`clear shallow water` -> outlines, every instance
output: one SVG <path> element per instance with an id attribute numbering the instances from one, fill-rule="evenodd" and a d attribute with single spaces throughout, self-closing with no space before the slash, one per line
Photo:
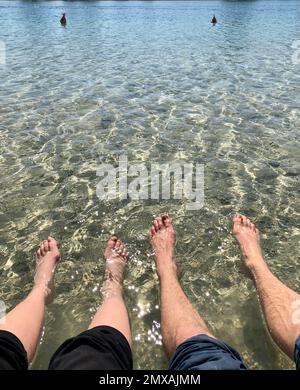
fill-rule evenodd
<path id="1" fill-rule="evenodd" d="M 187 294 L 217 335 L 237 348 L 251 368 L 292 368 L 293 364 L 282 355 L 272 343 L 264 325 L 252 282 L 248 280 L 241 264 L 238 248 L 230 234 L 230 217 L 235 210 L 245 213 L 256 221 L 263 233 L 266 258 L 272 270 L 294 289 L 300 290 L 299 251 L 300 224 L 299 109 L 300 66 L 292 63 L 292 42 L 300 38 L 300 2 L 283 1 L 114 2 L 48 2 L 0 1 L 0 39 L 6 43 L 8 63 L 0 68 L 0 296 L 11 308 L 30 290 L 34 266 L 32 255 L 41 239 L 50 234 L 60 240 L 63 259 L 57 274 L 57 299 L 48 309 L 44 334 L 33 368 L 46 368 L 50 356 L 63 340 L 85 329 L 99 302 L 98 291 L 103 269 L 102 253 L 110 233 L 115 230 L 128 244 L 133 258 L 128 270 L 125 290 L 135 338 L 134 349 L 136 368 L 164 368 L 167 364 L 155 330 L 159 332 L 158 287 L 147 237 L 148 229 L 154 215 L 167 211 L 173 216 L 178 234 L 177 257 L 182 273 L 182 283 Z M 177 160 L 205 164 L 205 206 L 195 213 L 186 211 L 184 201 L 102 202 L 96 197 L 96 169 L 102 161 L 114 162 L 119 153 L 127 153 L 130 162 L 165 162 Z M 69 20 L 67 28 L 59 26 L 58 18 L 64 10 Z M 220 23 L 213 28 L 209 22 L 214 12 Z"/>

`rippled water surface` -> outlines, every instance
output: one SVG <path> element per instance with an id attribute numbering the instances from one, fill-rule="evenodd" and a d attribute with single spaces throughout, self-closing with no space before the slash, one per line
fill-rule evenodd
<path id="1" fill-rule="evenodd" d="M 277 350 L 266 331 L 252 282 L 248 279 L 242 266 L 238 249 L 231 235 L 230 215 L 236 211 L 245 213 L 257 222 L 262 232 L 266 258 L 272 270 L 292 288 L 300 290 L 299 253 L 300 222 L 299 109 L 300 66 L 292 62 L 292 43 L 300 38 L 300 1 L 278 1 L 76 2 L 0 1 L 0 39 L 6 44 L 6 65 L 0 66 L 0 296 L 10 309 L 30 290 L 34 268 L 33 253 L 41 239 L 51 234 L 60 241 L 63 259 L 57 274 L 57 299 L 48 309 L 43 337 L 33 368 L 46 368 L 50 356 L 63 340 L 85 329 L 99 302 L 99 286 L 103 269 L 102 251 L 112 230 L 128 243 L 132 257 L 127 274 L 125 292 L 133 328 L 135 368 L 165 368 L 167 364 L 159 338 L 159 293 L 147 233 L 153 216 L 167 211 L 173 216 L 178 234 L 176 249 L 182 283 L 187 294 L 217 335 L 237 348 L 251 368 L 292 368 L 293 364 Z M 200 211 L 186 211 L 186 201 L 100 201 L 96 195 L 96 169 L 102 161 L 115 163 L 119 154 L 126 154 L 131 163 L 181 161 L 205 164 L 205 205 Z M 64 10 L 68 15 L 68 28 L 61 27 L 58 20 Z M 220 22 L 214 28 L 209 22 L 214 12 Z"/>

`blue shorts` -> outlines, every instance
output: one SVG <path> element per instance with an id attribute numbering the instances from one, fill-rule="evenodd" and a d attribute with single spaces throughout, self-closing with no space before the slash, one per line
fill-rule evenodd
<path id="1" fill-rule="evenodd" d="M 169 367 L 170 370 L 245 370 L 247 369 L 238 352 L 228 345 L 226 343 L 203 334 L 201 334 L 188 339 L 177 347 L 175 353 L 170 362 Z"/>
<path id="2" fill-rule="evenodd" d="M 296 341 L 295 349 L 294 354 L 294 358 L 296 365 L 297 370 L 300 370 L 300 335 Z"/>

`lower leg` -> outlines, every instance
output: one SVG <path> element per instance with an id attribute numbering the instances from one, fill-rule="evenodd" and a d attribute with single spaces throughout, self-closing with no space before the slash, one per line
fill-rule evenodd
<path id="1" fill-rule="evenodd" d="M 53 281 L 53 277 L 56 266 L 60 256 L 57 247 L 57 242 L 49 236 L 49 239 L 44 241 L 41 245 L 37 253 L 37 266 L 34 286 L 32 290 L 26 298 L 5 316 L 0 325 L 0 329 L 8 331 L 12 333 L 18 337 L 26 350 L 29 363 L 33 360 L 39 340 L 44 317 L 45 304 L 50 302 L 52 297 Z"/>
<path id="2" fill-rule="evenodd" d="M 159 276 L 160 281 L 161 301 L 161 324 L 163 341 L 168 356 L 172 356 L 175 351 L 176 347 L 189 338 L 201 334 L 205 334 L 214 338 L 204 321 L 193 307 L 183 291 L 178 280 L 176 271 L 172 274 L 163 274 Z"/>
<path id="3" fill-rule="evenodd" d="M 233 220 L 233 232 L 240 245 L 244 260 L 247 267 L 250 271 L 257 289 L 263 311 L 269 331 L 274 340 L 281 349 L 292 359 L 294 354 L 295 342 L 300 333 L 300 323 L 294 317 L 296 307 L 300 302 L 300 295 L 295 292 L 286 286 L 277 278 L 272 274 L 264 260 L 260 243 L 260 235 L 258 230 L 252 222 L 244 216 L 240 215 L 236 215 Z"/>
<path id="4" fill-rule="evenodd" d="M 127 310 L 123 296 L 123 275 L 127 261 L 128 253 L 124 244 L 115 237 L 112 237 L 109 241 L 105 252 L 106 266 L 103 285 L 101 289 L 103 300 L 102 304 L 96 313 L 88 329 L 101 325 L 113 327 L 122 333 L 126 338 L 130 346 L 132 345 L 132 339 L 129 319 Z"/>
<path id="5" fill-rule="evenodd" d="M 176 265 L 174 261 L 173 254 L 175 239 L 175 233 L 173 228 L 171 219 L 165 215 L 165 217 L 154 220 L 150 233 L 151 242 L 154 250 L 156 261 L 157 273 L 160 281 L 161 305 L 161 325 L 163 341 L 166 352 L 168 356 L 172 356 L 177 346 L 189 338 L 201 334 L 205 334 L 213 337 L 204 321 L 193 307 L 183 291 L 178 280 Z"/>

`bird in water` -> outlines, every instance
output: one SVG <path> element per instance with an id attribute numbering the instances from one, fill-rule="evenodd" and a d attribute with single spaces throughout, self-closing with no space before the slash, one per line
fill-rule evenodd
<path id="1" fill-rule="evenodd" d="M 215 15 L 214 14 L 212 20 L 211 18 L 211 23 L 214 24 L 218 23 L 217 22 L 217 19 Z"/>
<path id="2" fill-rule="evenodd" d="M 65 13 L 63 13 L 61 19 L 60 18 L 60 23 L 64 26 L 65 26 L 67 22 L 66 18 Z"/>

